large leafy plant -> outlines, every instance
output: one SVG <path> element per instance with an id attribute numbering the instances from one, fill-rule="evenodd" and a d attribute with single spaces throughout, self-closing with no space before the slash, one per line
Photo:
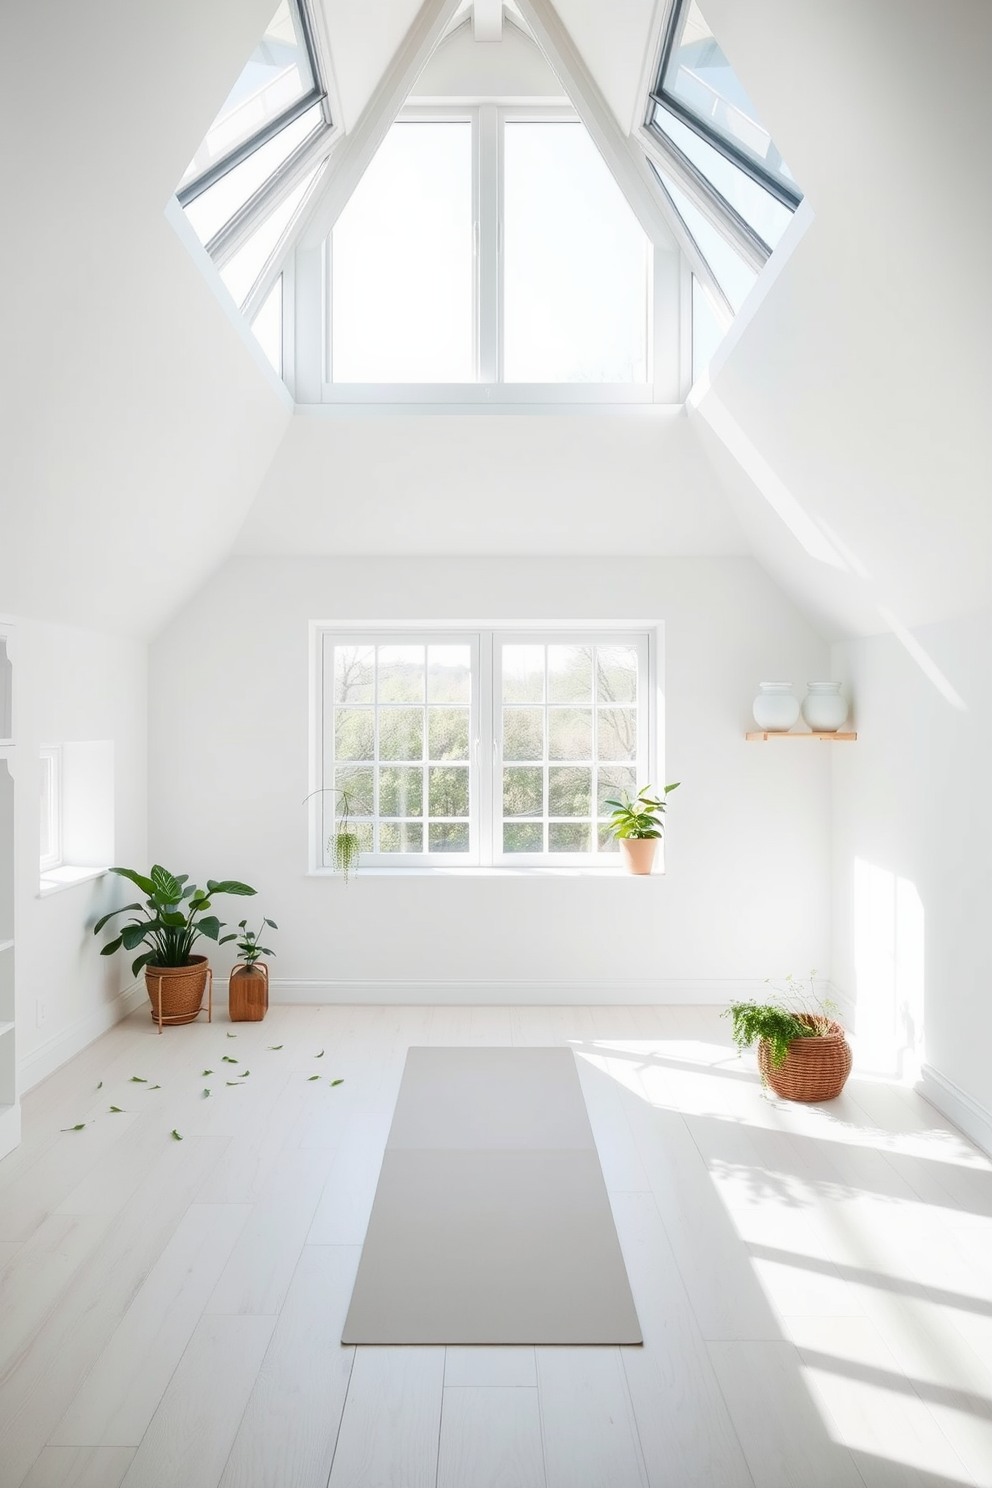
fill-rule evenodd
<path id="1" fill-rule="evenodd" d="M 634 798 L 624 791 L 619 799 L 607 799 L 605 805 L 612 808 L 609 825 L 613 837 L 617 839 L 632 839 L 659 838 L 663 835 L 664 825 L 661 819 L 665 811 L 668 794 L 678 788 L 680 781 L 664 786 L 660 797 L 649 784 L 641 789 Z"/>
<path id="2" fill-rule="evenodd" d="M 132 976 L 147 965 L 177 967 L 189 964 L 193 945 L 199 937 L 205 937 L 221 944 L 236 938 L 234 933 L 220 936 L 223 923 L 211 911 L 213 896 L 221 894 L 252 896 L 257 891 L 242 882 L 208 880 L 205 890 L 189 883 L 189 875 L 175 875 L 156 864 L 147 876 L 126 868 L 114 867 L 110 871 L 133 882 L 147 896 L 145 904 L 133 903 L 103 916 L 93 928 L 98 935 L 110 920 L 121 914 L 134 913 L 135 917 L 101 951 L 101 955 L 111 955 L 121 948 L 131 951 L 143 944 L 149 947 L 132 962 Z"/>

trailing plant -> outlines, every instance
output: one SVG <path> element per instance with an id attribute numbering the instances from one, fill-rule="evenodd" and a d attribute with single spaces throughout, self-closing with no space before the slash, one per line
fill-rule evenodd
<path id="1" fill-rule="evenodd" d="M 732 1019 L 732 1039 L 740 1051 L 762 1040 L 767 1043 L 773 1067 L 779 1068 L 786 1059 L 790 1044 L 794 1039 L 822 1036 L 829 1032 L 833 1021 L 834 1005 L 828 1000 L 821 999 L 815 991 L 815 969 L 809 973 L 808 984 L 801 983 L 790 974 L 785 980 L 785 986 L 774 988 L 775 1000 L 767 1003 L 759 1003 L 752 999 L 731 1003 L 723 1015 Z"/>
<path id="2" fill-rule="evenodd" d="M 664 787 L 660 797 L 649 784 L 641 789 L 635 797 L 624 791 L 619 799 L 606 799 L 605 806 L 613 808 L 608 828 L 615 839 L 629 839 L 662 838 L 664 825 L 661 819 L 666 810 L 667 796 L 679 786 L 680 782 L 675 782 Z"/>
<path id="3" fill-rule="evenodd" d="M 132 976 L 145 966 L 181 967 L 190 964 L 192 948 L 199 937 L 207 937 L 220 945 L 236 938 L 235 933 L 220 936 L 223 923 L 210 911 L 214 896 L 221 894 L 251 896 L 257 892 L 254 888 L 235 880 L 208 880 L 205 890 L 189 883 L 189 875 L 174 875 L 160 865 L 154 865 L 148 876 L 120 866 L 109 870 L 131 881 L 147 896 L 145 904 L 134 903 L 113 911 L 99 919 L 94 928 L 94 934 L 99 934 L 107 923 L 118 915 L 131 913 L 135 916 L 100 952 L 110 956 L 123 946 L 129 952 L 144 943 L 148 948 L 132 962 Z"/>
<path id="4" fill-rule="evenodd" d="M 336 824 L 326 843 L 327 850 L 332 859 L 335 870 L 341 873 L 346 884 L 351 875 L 358 872 L 361 851 L 359 834 L 350 818 L 356 806 L 368 806 L 367 802 L 344 787 L 323 787 L 309 794 L 304 800 L 304 804 L 317 794 L 330 793 L 340 797 L 336 818 Z"/>
<path id="5" fill-rule="evenodd" d="M 276 923 L 264 917 L 258 931 L 252 931 L 247 928 L 247 918 L 240 921 L 238 927 L 240 934 L 235 937 L 240 961 L 247 966 L 252 966 L 263 956 L 274 956 L 274 951 L 259 944 L 259 937 L 263 934 L 266 927 L 277 929 Z"/>

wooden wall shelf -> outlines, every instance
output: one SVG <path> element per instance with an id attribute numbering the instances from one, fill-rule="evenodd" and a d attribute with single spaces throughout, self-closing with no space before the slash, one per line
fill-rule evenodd
<path id="1" fill-rule="evenodd" d="M 838 731 L 831 732 L 821 731 L 768 731 L 751 731 L 746 733 L 745 737 L 747 741 L 766 741 L 774 739 L 841 741 L 855 741 L 858 733 Z"/>

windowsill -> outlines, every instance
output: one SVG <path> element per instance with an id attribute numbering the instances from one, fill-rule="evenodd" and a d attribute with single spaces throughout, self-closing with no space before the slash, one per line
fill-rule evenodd
<path id="1" fill-rule="evenodd" d="M 44 898 L 73 887 L 79 884 L 92 881 L 105 875 L 110 869 L 105 866 L 85 866 L 61 865 L 41 873 L 38 897 Z"/>
<path id="2" fill-rule="evenodd" d="M 663 870 L 656 870 L 646 875 L 630 874 L 622 867 L 600 867 L 536 865 L 525 867 L 464 865 L 456 867 L 399 866 L 393 867 L 361 867 L 352 873 L 350 877 L 398 877 L 413 876 L 436 877 L 556 877 L 613 879 L 646 878 L 662 879 L 666 876 Z M 340 873 L 331 869 L 307 870 L 306 877 L 329 879 L 342 878 Z"/>

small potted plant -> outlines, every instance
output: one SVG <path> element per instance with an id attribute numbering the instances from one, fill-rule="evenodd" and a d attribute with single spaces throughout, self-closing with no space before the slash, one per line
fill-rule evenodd
<path id="1" fill-rule="evenodd" d="M 337 808 L 335 826 L 327 840 L 327 850 L 332 858 L 335 870 L 341 873 L 346 884 L 353 874 L 357 873 L 361 850 L 360 837 L 355 825 L 350 818 L 356 804 L 363 805 L 362 799 L 343 787 L 321 787 L 304 798 L 303 805 L 319 794 L 332 794 L 340 798 Z"/>
<path id="2" fill-rule="evenodd" d="M 632 874 L 645 875 L 651 873 L 658 843 L 663 835 L 664 827 L 662 817 L 666 809 L 667 797 L 681 782 L 675 782 L 664 787 L 659 796 L 650 785 L 643 787 L 634 798 L 625 791 L 619 799 L 607 799 L 605 805 L 612 808 L 609 826 L 611 833 L 618 842 L 626 868 Z"/>
<path id="3" fill-rule="evenodd" d="M 144 967 L 146 987 L 160 1033 L 164 1023 L 191 1023 L 199 1014 L 210 974 L 206 956 L 192 954 L 192 947 L 201 936 L 222 944 L 235 938 L 234 932 L 221 937 L 222 922 L 210 912 L 214 896 L 222 894 L 249 896 L 257 891 L 239 880 L 208 881 L 204 890 L 188 882 L 189 875 L 175 875 L 156 864 L 147 876 L 129 868 L 113 867 L 110 871 L 132 881 L 146 896 L 146 902 L 129 904 L 100 918 L 93 929 L 97 935 L 116 915 L 131 913 L 135 916 L 100 952 L 109 956 L 122 947 L 131 952 L 143 944 L 148 947 L 131 963 L 134 977 Z M 209 1018 L 213 1002 L 207 1004 Z"/>
<path id="4" fill-rule="evenodd" d="M 807 988 L 789 975 L 784 988 L 776 989 L 775 1000 L 765 1003 L 748 1000 L 732 1003 L 723 1015 L 732 1018 L 732 1037 L 740 1052 L 757 1042 L 759 1071 L 763 1083 L 782 1098 L 805 1102 L 831 1100 L 841 1093 L 852 1066 L 852 1053 L 842 1026 L 832 1017 L 833 1004 L 818 997 L 815 990 L 815 971 L 810 971 Z"/>
<path id="5" fill-rule="evenodd" d="M 271 949 L 260 944 L 260 938 L 266 928 L 277 929 L 276 922 L 264 917 L 258 931 L 249 930 L 246 918 L 239 922 L 239 934 L 235 937 L 240 959 L 232 969 L 229 980 L 229 1014 L 232 1021 L 261 1021 L 268 1008 L 268 965 L 261 957 L 275 955 Z"/>

